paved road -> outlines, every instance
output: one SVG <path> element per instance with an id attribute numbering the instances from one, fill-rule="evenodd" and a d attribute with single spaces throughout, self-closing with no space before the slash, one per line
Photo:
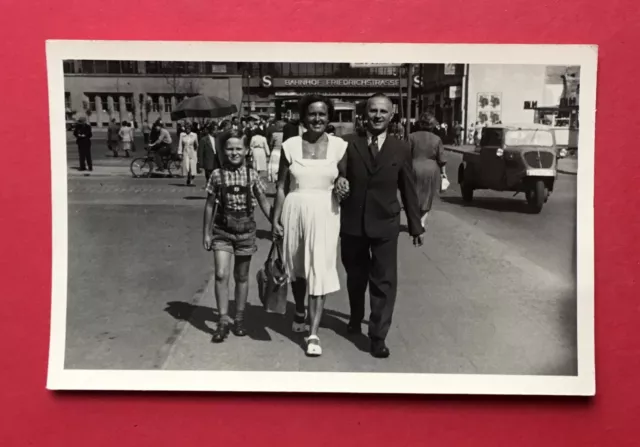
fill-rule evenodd
<path id="1" fill-rule="evenodd" d="M 248 312 L 250 335 L 244 339 L 231 338 L 222 345 L 211 345 L 209 336 L 217 318 L 211 284 L 212 256 L 201 249 L 201 223 L 204 198 L 202 177 L 196 179 L 197 187 L 184 187 L 181 179 L 131 179 L 127 171 L 128 161 L 105 158 L 106 151 L 94 150 L 97 172 L 86 178 L 72 171 L 68 181 L 69 199 L 69 295 L 66 364 L 67 368 L 138 369 L 367 371 L 568 375 L 576 373 L 575 285 L 573 264 L 575 216 L 575 176 L 560 176 L 558 189 L 540 215 L 527 214 L 523 199 L 500 193 L 480 192 L 470 207 L 460 203 L 454 168 L 450 169 L 452 188 L 433 211 L 424 248 L 412 248 L 408 234 L 401 237 L 399 248 L 399 299 L 388 342 L 393 356 L 384 362 L 369 357 L 366 338 L 348 338 L 344 333 L 349 308 L 344 290 L 329 297 L 321 335 L 325 353 L 320 359 L 306 359 L 302 350 L 303 339 L 291 333 L 289 319 L 265 315 L 260 309 L 253 281 Z M 259 250 L 252 265 L 251 279 L 266 257 L 269 246 L 267 221 L 259 217 Z M 449 154 L 450 166 L 456 167 L 460 157 Z M 344 285 L 344 271 L 339 272 Z"/>
<path id="2" fill-rule="evenodd" d="M 540 214 L 528 214 L 523 194 L 513 197 L 513 193 L 486 191 L 475 191 L 473 203 L 467 204 L 462 201 L 457 176 L 457 169 L 462 159 L 462 155 L 447 151 L 448 168 L 447 172 L 452 186 L 442 197 L 442 203 L 438 208 L 451 213 L 480 228 L 487 234 L 511 245 L 523 256 L 550 270 L 559 272 L 563 276 L 569 278 L 575 277 L 577 194 L 577 177 L 572 175 L 559 174 L 555 190 Z"/>

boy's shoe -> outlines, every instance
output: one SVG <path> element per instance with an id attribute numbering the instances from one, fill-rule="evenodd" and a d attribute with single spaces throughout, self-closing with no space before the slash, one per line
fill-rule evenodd
<path id="1" fill-rule="evenodd" d="M 212 336 L 212 340 L 210 340 L 214 343 L 221 343 L 228 337 L 229 333 L 229 325 L 225 320 L 221 320 L 215 330 Z"/>
<path id="2" fill-rule="evenodd" d="M 233 333 L 235 336 L 242 337 L 247 335 L 247 331 L 244 325 L 244 320 L 236 320 L 233 327 Z"/>

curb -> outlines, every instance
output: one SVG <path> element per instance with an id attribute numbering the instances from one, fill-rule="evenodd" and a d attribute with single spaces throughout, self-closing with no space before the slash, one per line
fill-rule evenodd
<path id="1" fill-rule="evenodd" d="M 454 147 L 446 146 L 443 148 L 447 151 L 456 153 L 463 154 L 463 155 L 469 153 L 469 152 L 463 149 L 461 149 Z M 563 169 L 557 168 L 557 172 L 562 174 L 569 175 L 577 176 L 577 172 L 571 171 L 570 171 Z"/>

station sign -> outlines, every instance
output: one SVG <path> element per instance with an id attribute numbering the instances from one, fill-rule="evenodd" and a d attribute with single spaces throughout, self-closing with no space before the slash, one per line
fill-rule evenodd
<path id="1" fill-rule="evenodd" d="M 350 64 L 351 68 L 387 68 L 400 67 L 404 64 L 390 63 L 352 63 Z"/>

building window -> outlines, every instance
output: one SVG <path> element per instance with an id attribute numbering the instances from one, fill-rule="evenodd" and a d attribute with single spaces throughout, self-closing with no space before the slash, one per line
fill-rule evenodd
<path id="1" fill-rule="evenodd" d="M 81 73 L 88 74 L 93 74 L 95 70 L 94 69 L 94 61 L 92 60 L 82 60 L 81 63 Z"/>
<path id="2" fill-rule="evenodd" d="M 172 111 L 171 97 L 164 97 L 164 111 L 167 113 L 171 113 Z"/>
<path id="3" fill-rule="evenodd" d="M 66 74 L 75 73 L 74 62 L 75 61 L 68 60 L 64 60 L 63 63 L 63 72 Z"/>
<path id="4" fill-rule="evenodd" d="M 124 74 L 136 74 L 138 73 L 138 69 L 137 62 L 135 61 L 122 61 L 120 62 L 121 68 L 121 73 Z"/>
<path id="5" fill-rule="evenodd" d="M 110 74 L 120 74 L 120 61 L 106 61 L 107 67 L 107 73 Z"/>
<path id="6" fill-rule="evenodd" d="M 145 70 L 147 74 L 158 74 L 160 73 L 159 66 L 159 62 L 151 61 L 153 62 L 145 62 Z"/>
<path id="7" fill-rule="evenodd" d="M 94 63 L 94 73 L 102 73 L 100 74 L 108 73 L 108 62 L 110 61 L 102 60 L 95 60 Z"/>

